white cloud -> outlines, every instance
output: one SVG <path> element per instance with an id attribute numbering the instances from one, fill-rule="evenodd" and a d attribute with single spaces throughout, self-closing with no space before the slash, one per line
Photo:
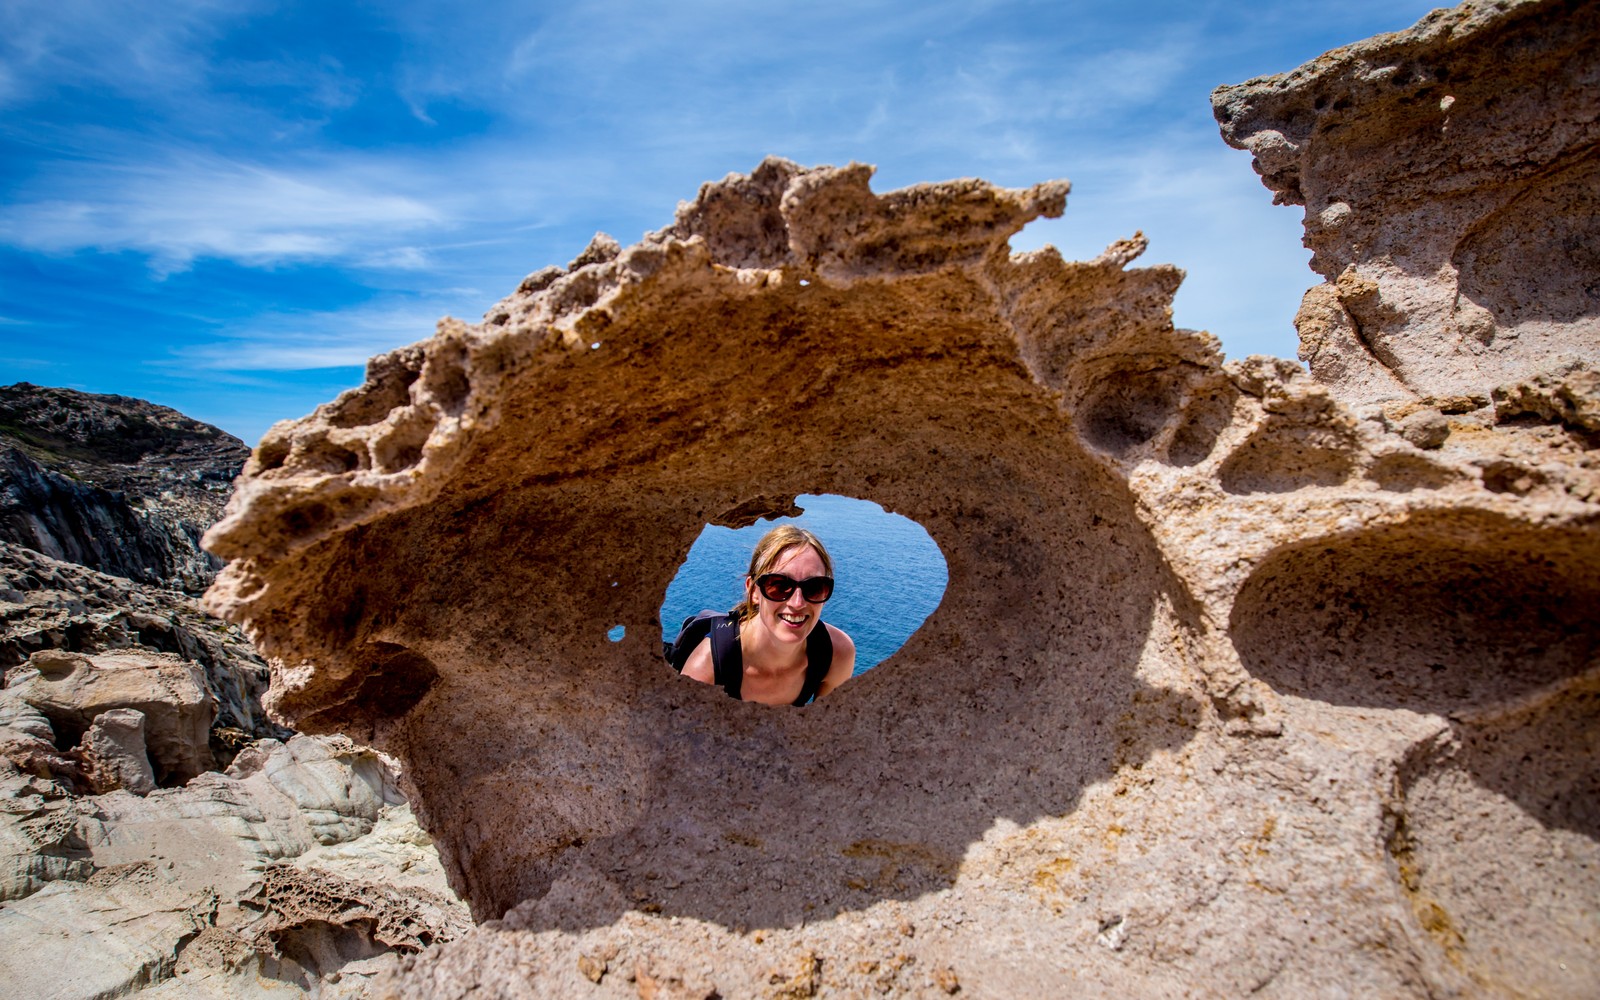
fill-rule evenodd
<path id="1" fill-rule="evenodd" d="M 361 257 L 360 265 L 367 268 L 383 270 L 397 270 L 418 271 L 427 269 L 433 266 L 433 259 L 426 249 L 413 246 L 398 246 L 378 250 Z"/>
<path id="2" fill-rule="evenodd" d="M 224 330 L 221 339 L 177 349 L 167 368 L 221 372 L 289 372 L 364 366 L 370 357 L 433 335 L 438 320 L 451 311 L 470 304 L 432 300 L 422 303 L 392 297 L 338 311 L 295 313 L 266 313 Z M 476 322 L 478 314 L 474 312 L 462 317 Z"/>
<path id="3" fill-rule="evenodd" d="M 113 6 L 93 0 L 9 0 L 0 7 L 0 58 L 15 81 L 9 96 L 13 103 L 51 91 L 58 86 L 92 84 L 100 88 L 137 94 L 142 98 L 183 91 L 192 92 L 207 74 L 202 43 L 216 36 L 228 23 L 244 20 L 257 2 L 219 3 L 212 0 L 126 0 Z"/>
<path id="4" fill-rule="evenodd" d="M 87 249 L 112 252 L 129 250 L 148 254 L 159 271 L 182 270 L 198 258 L 219 258 L 259 267 L 288 262 L 356 258 L 380 252 L 395 260 L 415 260 L 391 249 L 405 235 L 447 224 L 444 211 L 417 197 L 392 190 L 392 179 L 380 171 L 340 168 L 295 172 L 206 157 L 194 157 L 163 165 L 123 166 L 106 163 L 70 168 L 47 179 L 51 194 L 17 198 L 0 212 L 0 239 L 23 249 L 58 254 Z"/>

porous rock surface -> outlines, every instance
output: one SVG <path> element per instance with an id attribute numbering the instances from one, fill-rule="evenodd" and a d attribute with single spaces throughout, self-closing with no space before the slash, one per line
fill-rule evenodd
<path id="1" fill-rule="evenodd" d="M 1495 386 L 1539 375 L 1556 360 L 1596 360 L 1600 315 L 1600 90 L 1600 6 L 1590 0 L 1501 0 L 1435 11 L 1411 29 L 1334 50 L 1289 73 L 1218 89 L 1211 100 L 1226 141 L 1253 154 L 1256 168 L 1279 202 L 1305 206 L 1305 243 L 1313 252 L 1312 267 L 1328 280 L 1307 294 L 1298 318 L 1301 355 L 1316 376 L 1349 399 L 1375 400 L 1393 395 L 1482 401 Z"/>
<path id="2" fill-rule="evenodd" d="M 263 439 L 207 545 L 230 563 L 205 600 L 249 629 L 274 667 L 269 704 L 287 722 L 313 732 L 345 731 L 405 761 L 404 784 L 480 928 L 409 961 L 391 996 L 1230 995 L 1589 995 L 1600 978 L 1600 658 L 1600 451 L 1577 413 L 1594 412 L 1589 370 L 1529 335 L 1521 362 L 1492 370 L 1440 352 L 1447 404 L 1410 387 L 1375 402 L 1361 385 L 1265 357 L 1225 363 L 1212 336 L 1172 327 L 1175 267 L 1130 267 L 1144 247 L 1137 234 L 1089 262 L 1009 252 L 1006 240 L 1032 218 L 1062 212 L 1065 183 L 1012 191 L 969 180 L 874 195 L 866 166 L 808 169 L 769 159 L 752 173 L 705 186 L 668 227 L 625 249 L 600 236 L 568 268 L 539 271 L 477 324 L 444 321 L 433 338 L 373 360 L 365 385 Z M 660 661 L 657 614 L 667 585 L 704 523 L 745 523 L 808 492 L 861 496 L 921 522 L 944 552 L 950 579 L 941 606 L 895 656 L 800 711 L 745 704 L 672 674 Z M 1470 6 L 1373 45 L 1458 54 L 1457 93 L 1479 94 L 1490 67 L 1508 102 L 1540 90 L 1544 49 L 1595 52 L 1591 3 Z M 1570 103 L 1525 104 L 1539 135 L 1571 132 Z M 1316 104 L 1317 65 L 1279 86 L 1286 109 Z M 1428 219 L 1420 201 L 1413 216 L 1363 216 L 1375 239 Z M 1530 41 L 1475 63 L 1471 49 L 1515 28 Z M 1378 297 L 1415 291 L 1382 267 L 1369 273 Z M 1526 280 L 1593 286 L 1596 272 L 1535 274 Z M 1544 253 L 1539 239 L 1496 243 L 1499 254 Z M 1418 336 L 1449 329 L 1418 312 Z M 1463 176 L 1492 187 L 1493 163 Z M 1374 121 L 1400 107 L 1374 96 Z M 1322 169 L 1311 144 L 1301 175 Z"/>

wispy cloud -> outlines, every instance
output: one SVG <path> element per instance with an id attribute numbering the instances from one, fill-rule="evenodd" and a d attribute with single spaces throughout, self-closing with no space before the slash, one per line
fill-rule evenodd
<path id="1" fill-rule="evenodd" d="M 149 255 L 160 271 L 182 270 L 197 258 L 220 258 L 255 266 L 346 257 L 359 259 L 379 253 L 416 267 L 415 258 L 391 247 L 408 234 L 446 223 L 442 210 L 410 195 L 385 190 L 381 178 L 364 180 L 348 171 L 290 171 L 204 157 L 195 157 L 169 164 L 141 166 L 91 164 L 50 179 L 50 187 L 71 195 L 20 200 L 0 211 L 0 240 L 21 248 L 48 253 L 131 250 Z"/>
<path id="2" fill-rule="evenodd" d="M 341 310 L 299 313 L 266 313 L 225 329 L 217 340 L 180 348 L 163 365 L 170 368 L 219 372 L 288 372 L 363 366 L 370 357 L 433 335 L 438 320 L 463 304 L 431 299 L 427 302 L 403 301 L 393 296 Z"/>
<path id="3" fill-rule="evenodd" d="M 122 0 L 112 16 L 104 4 L 89 0 L 10 0 L 0 8 L 0 59 L 13 83 L 5 94 L 11 103 L 45 97 L 62 86 L 91 86 L 105 90 L 138 94 L 143 99 L 183 91 L 193 92 L 206 76 L 205 46 L 229 25 L 250 17 L 255 2 L 220 3 L 209 0 Z"/>

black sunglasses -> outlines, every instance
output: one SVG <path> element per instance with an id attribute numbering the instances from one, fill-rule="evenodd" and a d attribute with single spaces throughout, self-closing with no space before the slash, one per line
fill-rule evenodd
<path id="1" fill-rule="evenodd" d="M 757 587 L 769 601 L 782 602 L 788 600 L 798 586 L 805 601 L 818 604 L 826 602 L 831 596 L 834 582 L 832 578 L 824 576 L 813 577 L 799 582 L 782 574 L 768 573 L 757 577 L 755 581 Z"/>

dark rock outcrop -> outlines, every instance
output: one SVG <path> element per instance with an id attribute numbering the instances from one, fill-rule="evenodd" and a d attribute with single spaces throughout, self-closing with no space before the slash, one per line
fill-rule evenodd
<path id="1" fill-rule="evenodd" d="M 0 539 L 64 560 L 148 584 L 156 584 L 198 594 L 209 585 L 222 563 L 199 548 L 199 535 L 220 516 L 235 477 L 249 452 L 241 440 L 168 408 L 135 399 L 19 384 L 0 388 Z"/>

